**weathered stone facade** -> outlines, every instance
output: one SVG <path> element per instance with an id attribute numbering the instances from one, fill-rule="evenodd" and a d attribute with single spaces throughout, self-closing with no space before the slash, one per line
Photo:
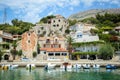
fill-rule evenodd
<path id="1" fill-rule="evenodd" d="M 37 36 L 35 32 L 33 31 L 30 31 L 26 32 L 23 34 L 22 35 L 21 45 L 24 56 L 29 57 L 27 58 L 32 58 L 33 57 L 32 54 L 34 51 L 37 51 Z"/>
<path id="2" fill-rule="evenodd" d="M 63 36 L 65 33 L 65 31 L 69 25 L 68 21 L 66 20 L 68 19 L 66 19 L 60 15 L 56 15 L 56 17 L 49 20 L 48 19 L 48 23 L 44 24 L 35 24 L 37 25 L 33 27 L 33 29 L 36 33 L 38 36 L 43 36 L 41 37 L 46 36 L 53 36 L 54 35 L 59 36 Z"/>

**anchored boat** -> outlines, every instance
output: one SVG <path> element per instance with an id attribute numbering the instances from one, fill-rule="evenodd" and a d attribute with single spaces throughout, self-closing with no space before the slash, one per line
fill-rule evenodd
<path id="1" fill-rule="evenodd" d="M 106 69 L 116 69 L 118 68 L 114 65 L 108 64 L 106 65 Z"/>
<path id="2" fill-rule="evenodd" d="M 66 62 L 64 63 L 59 67 L 63 70 L 66 71 L 71 71 L 72 69 L 72 65 L 70 63 Z"/>
<path id="3" fill-rule="evenodd" d="M 81 68 L 81 64 L 74 64 L 73 67 L 75 69 L 80 69 Z"/>
<path id="4" fill-rule="evenodd" d="M 49 64 L 45 65 L 44 69 L 46 70 L 50 69 L 54 69 L 56 65 L 56 64 L 47 63 Z"/>
<path id="5" fill-rule="evenodd" d="M 100 67 L 100 65 L 98 64 L 94 64 L 93 67 L 93 69 L 99 69 Z"/>
<path id="6" fill-rule="evenodd" d="M 90 69 L 90 64 L 83 64 L 83 69 Z"/>
<path id="7" fill-rule="evenodd" d="M 36 65 L 35 67 L 35 64 L 27 64 L 26 67 L 27 70 L 31 70 L 35 69 Z"/>

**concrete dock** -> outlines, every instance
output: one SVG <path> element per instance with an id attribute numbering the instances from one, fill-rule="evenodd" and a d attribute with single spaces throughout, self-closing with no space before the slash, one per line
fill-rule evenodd
<path id="1" fill-rule="evenodd" d="M 101 61 L 87 60 L 79 60 L 75 61 L 73 60 L 69 60 L 67 61 L 38 61 L 24 62 L 19 61 L 7 62 L 8 61 L 4 62 L 0 62 L 0 65 L 5 64 L 18 64 L 20 68 L 21 67 L 24 67 L 28 64 L 34 64 L 38 67 L 42 67 L 49 63 L 56 64 L 58 66 L 60 66 L 62 63 L 67 62 L 73 65 L 77 63 L 78 64 L 88 64 L 92 65 L 95 64 L 99 64 L 101 66 L 106 66 L 108 64 L 112 64 L 117 66 L 120 67 L 120 61 L 103 61 L 105 60 Z"/>

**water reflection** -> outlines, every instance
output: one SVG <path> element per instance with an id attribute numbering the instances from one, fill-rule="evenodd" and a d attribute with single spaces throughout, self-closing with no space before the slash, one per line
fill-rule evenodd
<path id="1" fill-rule="evenodd" d="M 60 69 L 46 70 L 46 71 L 42 68 L 37 68 L 34 70 L 30 70 L 32 71 L 27 70 L 24 68 L 18 68 L 20 69 L 10 70 L 0 70 L 0 80 L 119 80 L 120 72 L 120 70 L 111 70 L 113 71 L 109 70 L 111 71 L 104 69 L 73 69 L 70 71 L 61 71 Z"/>

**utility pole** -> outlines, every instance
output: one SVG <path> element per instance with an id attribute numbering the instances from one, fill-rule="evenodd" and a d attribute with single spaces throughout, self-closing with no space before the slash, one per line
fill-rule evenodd
<path id="1" fill-rule="evenodd" d="M 4 8 L 3 19 L 3 24 L 5 24 L 7 19 L 7 15 L 6 8 Z"/>

